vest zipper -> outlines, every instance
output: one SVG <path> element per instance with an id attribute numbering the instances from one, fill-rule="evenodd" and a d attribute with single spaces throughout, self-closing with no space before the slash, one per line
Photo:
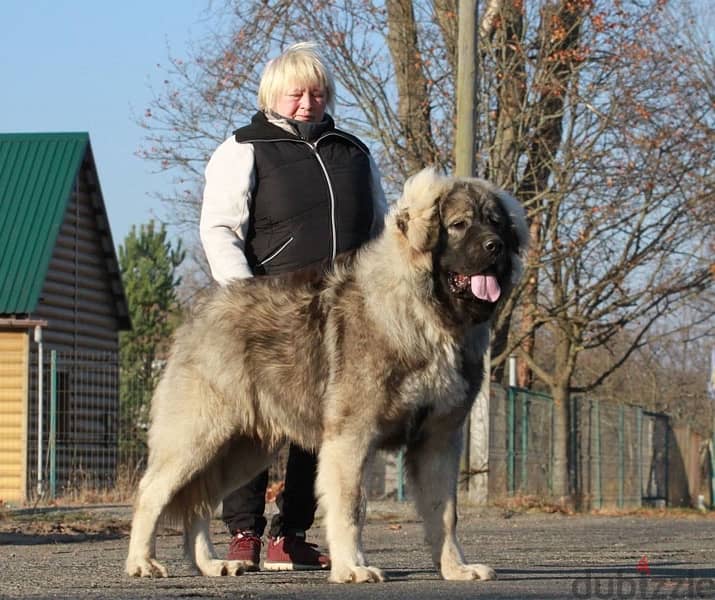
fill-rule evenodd
<path id="1" fill-rule="evenodd" d="M 335 261 L 337 250 L 337 232 L 335 198 L 333 187 L 326 167 L 317 150 L 318 143 L 325 138 L 332 136 L 340 137 L 347 140 L 361 151 L 366 152 L 363 148 L 356 144 L 349 138 L 336 131 L 328 131 L 319 136 L 315 141 L 311 143 L 306 140 L 300 139 L 311 147 L 325 176 L 328 187 L 330 197 L 331 209 L 332 248 L 331 257 L 331 261 Z"/>
<path id="2" fill-rule="evenodd" d="M 317 142 L 314 144 L 307 142 L 311 147 L 318 162 L 324 174 L 328 188 L 330 198 L 331 236 L 332 247 L 331 252 L 331 262 L 335 261 L 337 249 L 337 234 L 336 227 L 335 204 L 335 197 L 331 181 L 326 167 L 317 150 Z"/>

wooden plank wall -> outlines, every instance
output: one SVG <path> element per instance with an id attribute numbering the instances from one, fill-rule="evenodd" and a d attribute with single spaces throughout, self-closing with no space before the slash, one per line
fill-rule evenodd
<path id="1" fill-rule="evenodd" d="M 105 351 L 116 352 L 118 348 L 118 321 L 109 268 L 112 249 L 105 218 L 99 209 L 97 198 L 100 186 L 86 160 L 76 187 L 71 197 L 52 257 L 41 295 L 40 305 L 33 317 L 49 321 L 44 334 L 46 344 L 58 351 Z"/>
<path id="2" fill-rule="evenodd" d="M 11 503 L 22 503 L 26 500 L 27 450 L 27 405 L 28 383 L 28 333 L 24 331 L 0 331 L 0 501 Z"/>

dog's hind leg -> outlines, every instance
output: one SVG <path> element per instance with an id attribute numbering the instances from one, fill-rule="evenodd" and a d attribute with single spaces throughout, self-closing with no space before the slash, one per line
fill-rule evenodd
<path id="1" fill-rule="evenodd" d="M 487 580 L 496 578 L 495 570 L 485 564 L 466 564 L 456 536 L 457 508 L 457 489 L 461 443 L 461 427 L 451 432 L 435 430 L 407 449 L 407 465 L 412 482 L 415 486 L 414 494 L 418 511 L 423 520 L 427 539 L 435 565 L 445 580 Z"/>
<path id="2" fill-rule="evenodd" d="M 209 385 L 188 375 L 179 365 L 172 370 L 168 366 L 152 400 L 152 424 L 149 434 L 149 461 L 146 472 L 139 484 L 125 569 L 130 576 L 167 576 L 167 569 L 156 560 L 156 536 L 158 521 L 164 516 L 176 523 L 185 522 L 193 514 L 201 514 L 221 499 L 216 486 L 203 485 L 206 481 L 205 473 L 230 442 L 234 427 L 229 415 L 224 418 L 208 409 L 196 411 L 191 408 L 199 401 L 206 405 L 219 406 Z"/>
<path id="3" fill-rule="evenodd" d="M 165 567 L 156 560 L 156 532 L 158 521 L 162 513 L 171 500 L 176 490 L 176 486 L 167 486 L 167 477 L 156 469 L 148 469 L 140 483 L 132 523 L 129 548 L 125 566 L 126 571 L 130 576 L 151 577 L 167 577 L 168 573 Z"/>
<path id="4" fill-rule="evenodd" d="M 207 495 L 210 491 L 200 487 L 205 466 L 215 452 L 213 448 L 205 446 L 202 452 L 197 451 L 195 445 L 193 454 L 179 451 L 172 447 L 162 446 L 154 449 L 154 455 L 150 455 L 148 468 L 139 485 L 132 523 L 128 554 L 125 566 L 126 571 L 130 576 L 153 577 L 167 577 L 167 569 L 156 560 L 156 535 L 159 519 L 165 514 L 175 521 L 186 520 L 188 515 L 195 513 L 203 506 L 211 506 L 213 499 Z"/>
<path id="5" fill-rule="evenodd" d="M 229 560 L 223 560 L 216 558 L 216 554 L 210 538 L 210 517 L 195 515 L 185 523 L 185 550 L 188 557 L 202 574 L 208 576 L 237 576 L 243 574 L 246 569 L 243 561 Z"/>
<path id="6" fill-rule="evenodd" d="M 210 492 L 210 496 L 219 499 L 224 497 L 230 492 L 249 481 L 268 466 L 271 462 L 274 453 L 266 451 L 253 440 L 239 438 L 233 442 L 227 452 L 211 466 L 202 477 L 201 485 Z M 185 515 L 184 529 L 185 527 L 184 550 L 186 555 L 204 576 L 228 576 L 240 575 L 253 565 L 244 561 L 218 559 L 210 537 L 210 512 L 202 514 L 193 513 Z"/>
<path id="7" fill-rule="evenodd" d="M 331 560 L 331 568 L 330 581 L 342 583 L 384 581 L 384 574 L 378 569 L 366 565 L 361 546 L 362 510 L 362 482 L 365 466 L 372 451 L 369 441 L 345 435 L 341 435 L 324 440 L 320 450 L 318 472 L 316 483 L 318 494 L 325 511 L 326 534 Z"/>

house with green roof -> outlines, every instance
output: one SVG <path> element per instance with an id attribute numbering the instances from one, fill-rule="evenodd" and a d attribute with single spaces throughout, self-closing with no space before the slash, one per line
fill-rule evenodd
<path id="1" fill-rule="evenodd" d="M 79 467 L 84 476 L 111 479 L 116 471 L 117 435 L 119 402 L 118 365 L 119 332 L 130 328 L 129 312 L 88 133 L 22 133 L 0 134 L 0 501 L 21 503 L 37 493 L 45 493 L 47 479 L 51 474 L 60 485 L 69 481 Z"/>

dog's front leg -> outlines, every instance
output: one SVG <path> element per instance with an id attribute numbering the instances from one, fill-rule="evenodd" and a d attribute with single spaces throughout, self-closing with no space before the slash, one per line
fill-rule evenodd
<path id="1" fill-rule="evenodd" d="M 415 488 L 414 494 L 418 511 L 424 522 L 426 537 L 431 550 L 433 561 L 445 580 L 487 580 L 496 578 L 496 573 L 491 567 L 481 564 L 467 564 L 456 537 L 457 507 L 457 485 L 461 444 L 461 428 L 451 432 L 435 430 L 407 449 L 407 464 L 410 476 Z"/>
<path id="2" fill-rule="evenodd" d="M 366 565 L 361 546 L 361 537 L 363 521 L 362 492 L 362 483 L 366 464 L 372 451 L 369 441 L 351 436 L 337 435 L 325 438 L 320 449 L 318 471 L 316 485 L 321 504 L 325 512 L 326 535 L 331 559 L 331 568 L 330 581 L 340 583 L 354 583 L 384 581 L 384 575 L 380 570 Z"/>

